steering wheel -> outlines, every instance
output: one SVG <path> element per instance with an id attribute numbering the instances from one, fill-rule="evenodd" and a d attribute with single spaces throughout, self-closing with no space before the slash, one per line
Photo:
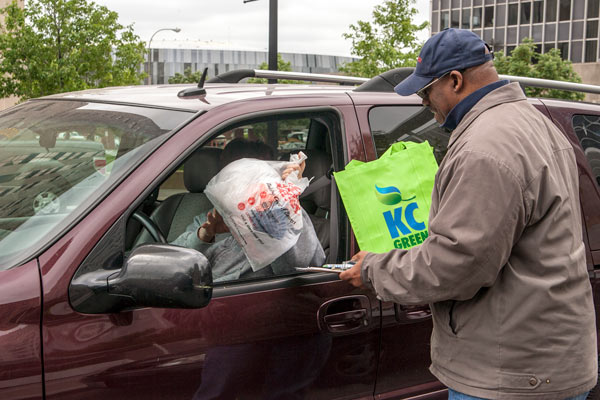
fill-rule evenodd
<path id="1" fill-rule="evenodd" d="M 149 218 L 146 214 L 140 211 L 136 211 L 132 214 L 132 218 L 133 218 L 142 224 L 142 225 L 149 233 L 155 241 L 160 243 L 167 244 L 167 240 L 156 223 Z"/>

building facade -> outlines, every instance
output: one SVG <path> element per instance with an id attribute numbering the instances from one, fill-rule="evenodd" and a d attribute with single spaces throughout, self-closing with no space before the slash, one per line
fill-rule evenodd
<path id="1" fill-rule="evenodd" d="M 149 52 L 150 60 L 145 63 L 144 69 L 151 77 L 151 84 L 163 84 L 168 83 L 168 79 L 178 73 L 183 74 L 186 69 L 190 68 L 192 72 L 208 68 L 208 76 L 212 77 L 224 72 L 237 69 L 258 69 L 262 63 L 268 63 L 268 51 L 228 49 L 226 43 L 221 46 L 209 43 L 196 43 L 182 42 L 167 42 L 151 48 Z M 291 63 L 292 70 L 296 72 L 323 73 L 336 73 L 342 65 L 356 60 L 356 58 L 328 55 L 289 53 L 280 53 L 284 61 Z"/>
<path id="2" fill-rule="evenodd" d="M 581 76 L 584 83 L 593 84 L 600 84 L 599 18 L 600 14 L 600 0 L 432 0 L 430 9 L 431 33 L 434 34 L 448 27 L 470 29 L 493 47 L 494 51 L 502 51 L 508 55 L 525 38 L 532 38 L 538 52 L 544 53 L 553 48 L 558 48 L 563 58 L 571 61 L 576 72 Z M 600 101 L 600 96 L 588 95 L 587 99 L 591 101 Z"/>

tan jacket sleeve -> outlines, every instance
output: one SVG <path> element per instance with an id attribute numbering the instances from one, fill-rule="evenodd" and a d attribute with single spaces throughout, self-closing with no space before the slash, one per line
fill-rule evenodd
<path id="1" fill-rule="evenodd" d="M 406 304 L 432 303 L 447 300 L 467 300 L 474 296 L 480 288 L 491 285 L 496 279 L 503 266 L 507 263 L 512 248 L 526 225 L 527 213 L 523 193 L 523 186 L 516 175 L 492 155 L 463 150 L 452 162 L 441 167 L 436 178 L 429 223 L 429 238 L 418 247 L 407 250 L 395 250 L 382 254 L 369 253 L 362 263 L 362 278 L 366 285 L 371 286 L 382 300 Z"/>

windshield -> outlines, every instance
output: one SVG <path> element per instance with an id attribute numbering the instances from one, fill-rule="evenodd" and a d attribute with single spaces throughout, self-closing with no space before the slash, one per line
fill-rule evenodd
<path id="1" fill-rule="evenodd" d="M 9 268 L 24 261 L 43 245 L 50 241 L 82 212 L 160 143 L 164 135 L 194 115 L 188 112 L 78 101 L 42 100 L 25 103 L 0 114 L 0 270 Z"/>

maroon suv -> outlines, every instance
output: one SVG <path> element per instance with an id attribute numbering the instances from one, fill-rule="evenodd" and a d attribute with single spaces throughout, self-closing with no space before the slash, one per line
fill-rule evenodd
<path id="1" fill-rule="evenodd" d="M 359 250 L 335 186 L 329 177 L 353 159 L 368 161 L 379 157 L 395 140 L 429 141 L 439 162 L 444 156 L 450 133 L 441 129 L 417 96 L 401 97 L 391 91 L 398 74 L 388 74 L 357 87 L 329 85 L 272 85 L 229 83 L 230 77 L 218 77 L 204 87 L 176 86 L 142 86 L 92 90 L 33 99 L 0 114 L 0 399 L 293 399 L 446 398 L 446 390 L 429 372 L 429 341 L 432 327 L 428 306 L 408 307 L 379 301 L 373 293 L 353 288 L 330 273 L 294 271 L 278 274 L 228 276 L 215 274 L 196 250 L 173 245 L 195 220 L 213 208 L 203 190 L 220 168 L 219 158 L 224 146 L 236 137 L 262 141 L 277 149 L 277 158 L 284 160 L 301 149 L 308 157 L 305 175 L 314 179 L 300 200 L 329 262 L 344 261 Z M 600 263 L 600 105 L 540 99 L 529 100 L 562 129 L 577 154 L 588 266 L 597 299 L 600 303 L 597 273 Z"/>

